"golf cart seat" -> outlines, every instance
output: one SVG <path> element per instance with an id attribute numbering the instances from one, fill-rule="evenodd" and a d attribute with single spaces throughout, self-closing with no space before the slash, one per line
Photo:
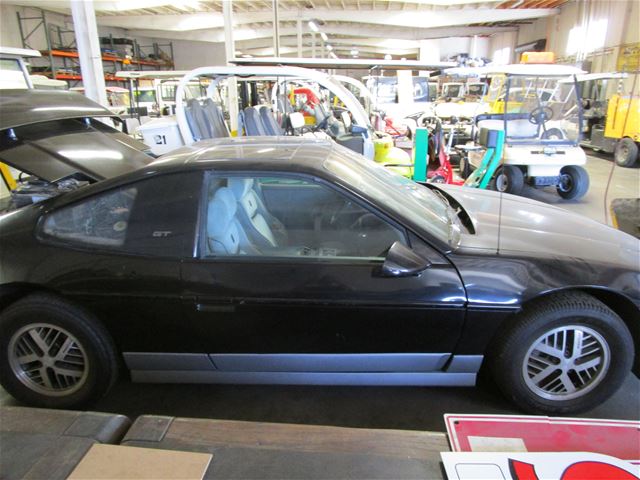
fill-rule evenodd
<path id="1" fill-rule="evenodd" d="M 245 131 L 247 136 L 264 136 L 268 135 L 266 131 L 259 113 L 257 109 L 253 107 L 246 107 L 244 110 L 244 123 Z"/>
<path id="2" fill-rule="evenodd" d="M 268 106 L 260 106 L 259 109 L 259 113 L 262 120 L 263 125 L 268 135 L 279 136 L 284 135 L 284 131 L 276 121 L 274 116 L 271 110 Z"/>
<path id="3" fill-rule="evenodd" d="M 196 142 L 207 138 L 213 138 L 209 128 L 207 118 L 203 108 L 197 99 L 189 99 L 185 108 L 185 113 L 187 121 L 193 137 Z"/>
<path id="4" fill-rule="evenodd" d="M 537 125 L 531 123 L 525 119 L 513 119 L 515 120 L 508 119 L 508 129 L 509 137 L 524 138 L 536 138 L 538 135 L 538 130 Z M 504 122 L 501 120 L 483 120 L 478 123 L 478 129 L 499 130 L 504 130 Z"/>
<path id="5" fill-rule="evenodd" d="M 207 98 L 204 102 L 203 109 L 207 120 L 210 126 L 211 126 L 212 138 L 224 138 L 230 136 L 229 131 L 225 122 L 221 106 L 215 103 L 211 98 Z"/>

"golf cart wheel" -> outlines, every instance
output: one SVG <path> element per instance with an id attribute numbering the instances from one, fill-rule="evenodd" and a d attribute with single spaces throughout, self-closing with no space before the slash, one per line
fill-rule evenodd
<path id="1" fill-rule="evenodd" d="M 465 180 L 470 176 L 471 172 L 471 171 L 468 159 L 466 155 L 461 155 L 458 167 L 458 171 L 461 178 Z"/>
<path id="2" fill-rule="evenodd" d="M 558 184 L 556 188 L 558 193 L 563 199 L 570 200 L 575 200 L 584 196 L 589 188 L 589 176 L 585 169 L 580 166 L 572 165 L 563 167 L 560 171 L 560 176 Z"/>
<path id="3" fill-rule="evenodd" d="M 581 412 L 598 406 L 613 394 L 621 385 L 631 369 L 634 356 L 634 344 L 629 330 L 620 317 L 600 301 L 583 292 L 562 292 L 532 302 L 508 322 L 494 341 L 490 361 L 491 371 L 500 390 L 512 401 L 524 410 L 531 413 L 564 414 Z"/>
<path id="4" fill-rule="evenodd" d="M 15 398 L 29 405 L 47 408 L 74 408 L 90 404 L 101 398 L 116 381 L 118 370 L 118 361 L 111 337 L 99 321 L 88 312 L 53 295 L 37 293 L 28 296 L 7 307 L 0 316 L 0 383 Z"/>
<path id="5" fill-rule="evenodd" d="M 500 192 L 517 195 L 521 193 L 524 187 L 524 174 L 517 166 L 509 165 L 503 165 L 496 173 L 494 183 L 495 189 Z"/>
<path id="6" fill-rule="evenodd" d="M 444 176 L 440 175 L 435 175 L 429 179 L 429 183 L 433 183 L 442 184 L 446 183 L 446 180 Z"/>
<path id="7" fill-rule="evenodd" d="M 638 145 L 630 138 L 623 138 L 617 143 L 614 155 L 615 160 L 617 165 L 624 167 L 631 167 L 637 162 L 638 158 Z"/>

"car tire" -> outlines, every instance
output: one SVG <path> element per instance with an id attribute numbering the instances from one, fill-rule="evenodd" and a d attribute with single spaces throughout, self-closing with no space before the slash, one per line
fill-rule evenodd
<path id="1" fill-rule="evenodd" d="M 507 193 L 515 195 L 519 195 L 522 191 L 524 187 L 524 175 L 521 169 L 516 166 L 510 165 L 504 165 L 498 169 L 493 180 L 495 190 L 503 193 Z"/>
<path id="2" fill-rule="evenodd" d="M 560 179 L 556 189 L 561 198 L 568 200 L 576 200 L 581 198 L 585 195 L 589 188 L 589 176 L 585 169 L 580 166 L 574 165 L 564 166 L 560 171 Z"/>
<path id="3" fill-rule="evenodd" d="M 116 381 L 118 372 L 118 359 L 112 339 L 101 323 L 90 313 L 51 294 L 36 293 L 28 296 L 7 307 L 0 316 L 0 384 L 15 398 L 29 405 L 47 408 L 75 408 L 90 404 L 103 397 Z"/>
<path id="4" fill-rule="evenodd" d="M 638 145 L 630 138 L 623 138 L 617 142 L 614 154 L 615 161 L 617 165 L 628 168 L 634 166 L 638 159 Z"/>
<path id="5" fill-rule="evenodd" d="M 458 169 L 460 177 L 465 180 L 470 176 L 471 172 L 469 161 L 466 155 L 461 155 L 459 160 Z"/>
<path id="6" fill-rule="evenodd" d="M 583 292 L 558 293 L 531 303 L 504 328 L 492 345 L 494 352 L 490 362 L 490 370 L 499 388 L 505 396 L 526 412 L 541 414 L 573 414 L 594 408 L 612 395 L 621 385 L 631 369 L 634 356 L 634 344 L 628 328 L 618 315 L 597 299 Z"/>

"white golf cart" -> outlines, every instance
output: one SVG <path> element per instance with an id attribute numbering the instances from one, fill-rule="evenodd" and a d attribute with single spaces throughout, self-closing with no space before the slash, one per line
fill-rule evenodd
<path id="1" fill-rule="evenodd" d="M 373 130 L 363 107 L 348 89 L 325 73 L 305 68 L 272 66 L 214 66 L 199 68 L 185 73 L 178 82 L 175 94 L 175 115 L 152 120 L 141 126 L 139 131 L 156 156 L 184 145 L 188 145 L 203 139 L 233 135 L 328 135 L 336 141 L 371 159 L 374 158 Z M 273 89 L 281 86 L 283 79 L 299 85 L 312 84 L 329 92 L 316 107 L 318 111 L 314 125 L 305 124 L 300 112 L 295 112 L 284 90 L 280 94 L 272 95 Z M 206 98 L 189 98 L 188 87 L 203 80 L 208 82 Z M 163 72 L 125 72 L 129 76 L 155 75 L 161 79 Z M 341 107 L 339 112 L 327 100 L 329 96 L 340 99 Z"/>
<path id="2" fill-rule="evenodd" d="M 493 68 L 490 74 L 497 75 L 503 92 L 496 96 L 500 101 L 499 113 L 480 114 L 475 119 L 474 140 L 483 137 L 482 130 L 500 130 L 504 132 L 504 147 L 499 167 L 495 172 L 492 181 L 498 191 L 519 195 L 526 183 L 534 187 L 555 186 L 559 195 L 565 199 L 578 199 L 586 193 L 589 187 L 589 177 L 583 166 L 586 162 L 586 156 L 579 144 L 581 130 L 582 112 L 576 76 L 585 72 L 575 67 L 552 64 L 519 64 Z M 464 147 L 465 154 L 460 163 L 461 175 L 466 178 L 472 170 L 481 166 L 484 154 L 482 146 L 472 144 Z"/>

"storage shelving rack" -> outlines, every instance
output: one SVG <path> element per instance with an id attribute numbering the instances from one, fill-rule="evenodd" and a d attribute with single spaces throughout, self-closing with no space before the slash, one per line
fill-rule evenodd
<path id="1" fill-rule="evenodd" d="M 45 11 L 38 8 L 39 14 L 25 15 L 16 12 L 23 47 L 40 51 L 43 56 L 39 60 L 46 62 L 44 71 L 39 72 L 51 78 L 68 81 L 71 88 L 83 80 L 80 73 L 79 56 L 76 48 L 74 31 L 54 24 L 48 23 Z M 152 69 L 157 70 L 170 70 L 174 68 L 173 57 L 173 45 L 171 41 L 165 44 L 154 43 L 150 45 L 142 46 L 132 39 L 134 55 L 130 58 L 106 52 L 102 53 L 105 82 L 122 83 L 127 81 L 114 76 L 117 70 L 125 70 L 129 64 L 136 70 Z M 32 44 L 35 33 L 42 31 L 46 45 L 44 49 Z M 167 61 L 148 59 L 144 52 L 152 49 L 155 58 L 166 57 Z M 113 36 L 109 35 L 112 51 L 114 47 Z M 38 59 L 33 59 L 32 63 L 38 63 Z M 164 49 L 168 50 L 168 55 Z"/>

